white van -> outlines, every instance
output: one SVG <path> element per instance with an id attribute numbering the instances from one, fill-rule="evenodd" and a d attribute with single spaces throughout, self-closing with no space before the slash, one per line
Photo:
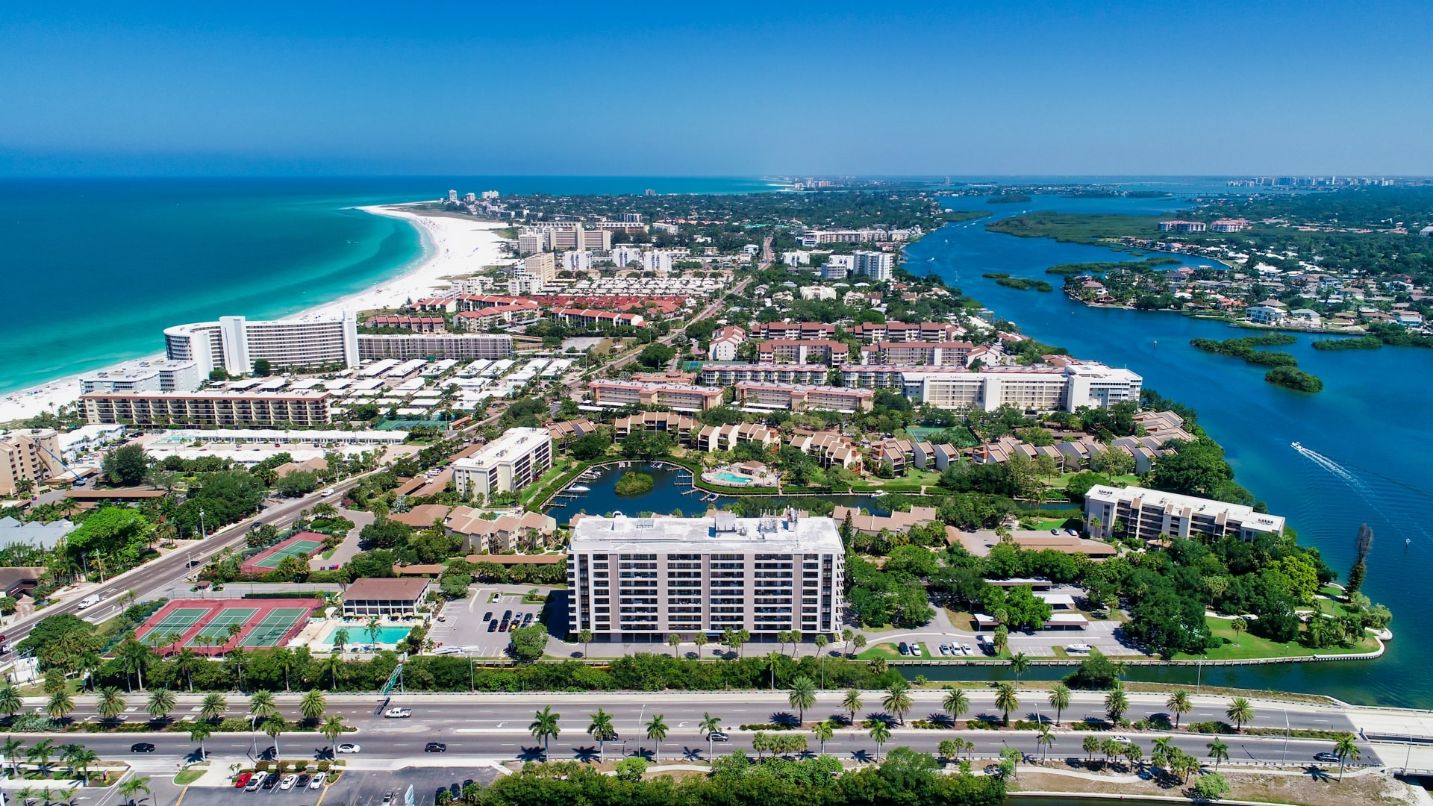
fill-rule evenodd
<path id="1" fill-rule="evenodd" d="M 100 594 L 91 594 L 78 602 L 78 608 L 82 610 L 91 607 L 100 603 L 101 599 Z"/>

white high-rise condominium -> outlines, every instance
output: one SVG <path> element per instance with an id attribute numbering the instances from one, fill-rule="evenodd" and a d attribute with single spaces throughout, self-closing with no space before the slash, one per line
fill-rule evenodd
<path id="1" fill-rule="evenodd" d="M 231 374 L 247 374 L 253 371 L 254 362 L 263 359 L 274 369 L 311 369 L 325 367 L 355 368 L 359 363 L 356 317 L 346 311 L 341 317 L 316 317 L 281 320 L 248 320 L 242 316 L 224 316 L 215 321 L 172 326 L 164 331 L 167 358 L 172 361 L 194 361 L 201 376 L 207 376 L 213 369 L 223 369 Z"/>
<path id="2" fill-rule="evenodd" d="M 477 501 L 485 501 L 495 494 L 514 492 L 533 482 L 551 467 L 551 436 L 546 428 L 512 428 L 472 456 L 458 460 L 453 465 L 453 479 L 456 490 L 462 498 Z"/>

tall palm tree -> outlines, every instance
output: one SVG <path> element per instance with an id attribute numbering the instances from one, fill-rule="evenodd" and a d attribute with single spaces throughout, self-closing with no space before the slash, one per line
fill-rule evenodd
<path id="1" fill-rule="evenodd" d="M 381 618 L 377 615 L 373 615 L 368 620 L 365 627 L 365 630 L 369 637 L 369 644 L 377 644 L 377 638 L 381 631 Z"/>
<path id="2" fill-rule="evenodd" d="M 265 690 L 261 690 L 253 693 L 250 698 L 249 705 L 249 713 L 253 717 L 264 720 L 280 715 L 273 693 Z"/>
<path id="3" fill-rule="evenodd" d="M 153 650 L 133 637 L 122 642 L 116 651 L 116 656 L 121 662 L 128 674 L 134 674 L 137 678 L 139 689 L 144 690 L 144 673 L 153 659 Z"/>
<path id="4" fill-rule="evenodd" d="M 618 735 L 614 725 L 611 715 L 600 707 L 592 715 L 587 732 L 593 739 L 599 743 L 599 757 L 605 753 L 605 742 L 616 739 Z M 704 715 L 708 719 L 711 715 Z"/>
<path id="5" fill-rule="evenodd" d="M 1012 656 L 1010 665 L 1018 683 L 1022 674 L 1030 668 L 1031 662 L 1029 658 L 1022 652 L 1017 652 Z"/>
<path id="6" fill-rule="evenodd" d="M 1093 754 L 1099 751 L 1101 742 L 1098 737 L 1087 735 L 1082 740 L 1082 749 L 1085 754 L 1085 760 L 1087 763 L 1092 762 Z"/>
<path id="7" fill-rule="evenodd" d="M 127 806 L 135 806 L 137 796 L 141 793 L 148 795 L 152 794 L 149 777 L 141 776 L 131 776 L 118 785 L 118 792 L 126 801 Z"/>
<path id="8" fill-rule="evenodd" d="M 329 742 L 332 747 L 338 737 L 345 733 L 346 727 L 341 716 L 337 715 L 330 715 L 323 723 L 319 729 L 320 734 Z"/>
<path id="9" fill-rule="evenodd" d="M 592 629 L 584 629 L 580 630 L 577 636 L 578 640 L 584 645 L 584 649 L 583 658 L 590 657 L 590 643 L 595 638 Z M 705 643 L 705 634 L 698 633 L 698 647 Z"/>
<path id="10" fill-rule="evenodd" d="M 1177 690 L 1169 696 L 1166 702 L 1166 706 L 1175 716 L 1175 730 L 1179 728 L 1180 722 L 1183 714 L 1190 712 L 1193 708 L 1190 696 L 1187 691 L 1181 690 Z"/>
<path id="11" fill-rule="evenodd" d="M 207 721 L 215 721 L 221 719 L 227 710 L 227 701 L 224 695 L 220 693 L 212 693 L 204 695 L 199 713 L 200 720 Z"/>
<path id="12" fill-rule="evenodd" d="M 1229 760 L 1229 746 L 1221 740 L 1215 739 L 1207 745 L 1209 756 L 1215 763 L 1215 770 L 1217 773 L 1220 762 Z"/>
<path id="13" fill-rule="evenodd" d="M 274 754 L 275 758 L 278 758 L 280 754 L 279 744 L 278 740 L 285 727 L 285 721 L 280 717 L 276 716 L 265 719 L 263 725 L 263 732 L 273 740 Z"/>
<path id="14" fill-rule="evenodd" d="M 211 736 L 214 731 L 213 725 L 208 721 L 201 719 L 189 723 L 188 730 L 190 740 L 196 742 L 199 746 L 199 756 L 201 760 L 207 757 L 204 745 L 204 741 Z"/>
<path id="15" fill-rule="evenodd" d="M 46 706 L 46 712 L 50 718 L 59 721 L 64 721 L 74 709 L 75 703 L 66 689 L 59 689 L 52 694 Z"/>
<path id="16" fill-rule="evenodd" d="M 888 724 L 883 720 L 878 719 L 872 721 L 869 734 L 876 744 L 876 761 L 880 761 L 882 745 L 891 738 L 891 730 Z"/>
<path id="17" fill-rule="evenodd" d="M 962 746 L 959 739 L 948 739 L 942 740 L 938 743 L 937 752 L 941 761 L 948 762 L 957 758 Z"/>
<path id="18" fill-rule="evenodd" d="M 1019 709 L 1020 703 L 1014 685 L 1008 682 L 1002 682 L 997 685 L 995 700 L 995 706 L 1001 710 L 1003 715 L 1003 724 L 1008 725 L 1010 712 Z"/>
<path id="19" fill-rule="evenodd" d="M 826 744 L 834 735 L 834 725 L 828 720 L 822 720 L 814 725 L 812 729 L 813 735 L 817 738 L 820 743 L 821 750 L 820 751 L 821 755 L 825 755 L 826 749 Z"/>
<path id="20" fill-rule="evenodd" d="M 344 662 L 341 655 L 335 652 L 326 656 L 322 662 L 323 669 L 329 673 L 331 680 L 330 690 L 334 690 L 338 689 L 336 679 L 337 671 L 343 666 Z"/>
<path id="21" fill-rule="evenodd" d="M 347 628 L 340 627 L 333 633 L 332 642 L 331 642 L 335 654 L 342 655 L 345 646 L 350 642 L 350 635 Z"/>
<path id="22" fill-rule="evenodd" d="M 534 720 L 529 726 L 529 731 L 536 740 L 543 742 L 545 756 L 548 750 L 550 738 L 558 736 L 560 731 L 559 722 L 560 715 L 551 711 L 551 706 L 546 706 L 541 710 L 536 712 Z"/>
<path id="23" fill-rule="evenodd" d="M 678 657 L 678 649 L 681 643 L 681 637 L 676 633 L 670 633 L 666 638 L 666 642 L 672 649 L 674 658 Z"/>
<path id="24" fill-rule="evenodd" d="M 1241 731 L 1243 724 L 1253 721 L 1255 714 L 1254 708 L 1245 697 L 1234 697 L 1226 711 L 1227 718 L 1236 722 L 1236 730 Z"/>
<path id="25" fill-rule="evenodd" d="M 1104 705 L 1111 722 L 1118 723 L 1129 706 L 1129 699 L 1123 688 L 1122 684 L 1116 682 L 1115 686 L 1106 694 Z"/>
<path id="26" fill-rule="evenodd" d="M 316 689 L 311 689 L 302 696 L 299 707 L 300 714 L 310 723 L 318 723 L 323 717 L 326 710 L 326 698 L 323 691 Z"/>
<path id="27" fill-rule="evenodd" d="M 951 719 L 953 723 L 958 722 L 961 716 L 970 709 L 968 697 L 963 690 L 955 687 L 946 687 L 946 693 L 942 700 L 942 709 Z"/>
<path id="28" fill-rule="evenodd" d="M 173 692 L 165 688 L 158 688 L 151 691 L 147 706 L 147 711 L 154 720 L 166 720 L 177 704 L 177 699 Z"/>
<path id="29" fill-rule="evenodd" d="M 42 772 L 46 772 L 50 766 L 50 762 L 56 750 L 53 740 L 47 738 L 40 741 L 30 747 L 26 752 L 26 759 L 37 766 Z"/>
<path id="30" fill-rule="evenodd" d="M 1166 736 L 1156 738 L 1153 743 L 1153 747 L 1151 755 L 1151 762 L 1156 766 L 1170 769 L 1171 763 L 1174 759 L 1176 750 L 1173 746 L 1171 737 Z M 1222 746 L 1224 752 L 1227 758 L 1227 746 L 1217 740 L 1215 741 Z M 1213 745 L 1210 745 L 1211 755 L 1214 749 Z"/>
<path id="31" fill-rule="evenodd" d="M 1341 783 L 1347 761 L 1352 760 L 1357 761 L 1360 757 L 1361 751 L 1353 734 L 1345 732 L 1339 736 L 1335 743 L 1335 752 L 1338 756 L 1340 765 L 1339 779 Z"/>
<path id="32" fill-rule="evenodd" d="M 75 744 L 69 744 L 62 748 L 64 762 L 72 774 L 78 773 L 81 780 L 88 784 L 90 777 L 90 767 L 99 760 L 98 754 L 83 745 Z"/>
<path id="33" fill-rule="evenodd" d="M 1048 748 L 1054 744 L 1055 738 L 1049 727 L 1042 723 L 1039 727 L 1039 732 L 1036 738 L 1037 745 L 1041 750 L 1041 757 L 1042 763 L 1046 758 Z"/>
<path id="34" fill-rule="evenodd" d="M 709 760 L 714 758 L 714 734 L 721 731 L 721 722 L 720 718 L 705 711 L 699 725 L 699 730 L 707 737 L 709 744 L 709 752 L 708 756 Z"/>
<path id="35" fill-rule="evenodd" d="M 666 738 L 668 730 L 664 717 L 660 714 L 655 714 L 648 722 L 646 726 L 646 737 L 654 742 L 654 761 L 660 758 L 660 742 Z"/>
<path id="36" fill-rule="evenodd" d="M 23 701 L 15 687 L 7 683 L 0 690 L 0 714 L 12 719 L 24 708 Z"/>
<path id="37" fill-rule="evenodd" d="M 902 681 L 898 681 L 889 687 L 885 696 L 882 701 L 883 708 L 903 725 L 905 715 L 909 713 L 913 705 L 911 698 L 908 692 L 908 686 Z"/>
<path id="38" fill-rule="evenodd" d="M 195 652 L 187 647 L 182 647 L 175 656 L 174 663 L 176 673 L 184 675 L 189 693 L 193 691 L 193 673 L 198 670 L 203 662 Z"/>
<path id="39" fill-rule="evenodd" d="M 100 715 L 107 721 L 113 721 L 123 714 L 126 706 L 122 693 L 115 687 L 107 686 L 101 688 L 98 693 L 98 700 L 97 709 Z"/>
<path id="40" fill-rule="evenodd" d="M 697 654 L 700 658 L 704 646 L 709 642 L 707 635 L 701 631 L 694 634 L 692 641 L 697 648 Z M 590 630 L 586 632 L 590 634 Z"/>
<path id="41" fill-rule="evenodd" d="M 847 691 L 842 702 L 842 708 L 850 714 L 851 722 L 854 726 L 854 721 L 857 714 L 863 707 L 862 695 L 859 689 L 852 688 Z"/>
<path id="42" fill-rule="evenodd" d="M 814 706 L 816 702 L 816 693 L 815 682 L 803 675 L 794 678 L 788 697 L 789 706 L 798 710 L 798 724 L 804 723 L 804 711 Z"/>
<path id="43" fill-rule="evenodd" d="M 1122 753 L 1131 770 L 1135 770 L 1139 767 L 1143 756 L 1143 752 L 1140 746 L 1133 743 L 1131 743 L 1124 746 Z"/>
<path id="44" fill-rule="evenodd" d="M 1048 699 L 1050 706 L 1056 710 L 1055 726 L 1058 727 L 1060 723 L 1063 709 L 1069 707 L 1071 700 L 1071 690 L 1063 683 L 1057 682 L 1052 687 Z"/>
<path id="45" fill-rule="evenodd" d="M 23 742 L 17 739 L 12 736 L 8 736 L 0 747 L 0 756 L 9 763 L 10 769 L 12 775 L 18 776 L 19 772 L 18 765 L 18 757 L 20 752 L 23 748 Z"/>

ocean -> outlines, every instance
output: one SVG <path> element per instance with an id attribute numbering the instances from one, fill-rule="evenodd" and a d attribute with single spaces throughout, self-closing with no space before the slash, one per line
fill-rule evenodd
<path id="1" fill-rule="evenodd" d="M 356 292 L 399 274 L 422 254 L 418 232 L 406 222 L 355 211 L 354 206 L 440 198 L 449 190 L 555 194 L 741 192 L 772 189 L 765 180 L 737 178 L 559 177 L 383 177 L 331 179 L 58 179 L 0 180 L 0 272 L 12 307 L 0 321 L 0 394 L 163 351 L 162 331 L 166 326 L 234 314 L 257 318 L 281 317 Z"/>

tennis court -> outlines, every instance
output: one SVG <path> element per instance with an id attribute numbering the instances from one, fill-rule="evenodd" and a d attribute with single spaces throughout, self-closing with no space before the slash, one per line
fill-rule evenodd
<path id="1" fill-rule="evenodd" d="M 146 636 L 153 636 L 154 640 L 167 642 L 171 636 L 183 636 L 202 619 L 210 613 L 210 607 L 184 607 L 174 609 L 164 614 L 163 618 L 149 628 L 146 632 Z"/>
<path id="2" fill-rule="evenodd" d="M 242 646 L 251 648 L 276 646 L 290 630 L 301 621 L 307 619 L 310 611 L 305 608 L 276 608 L 267 612 L 262 619 L 243 640 Z"/>
<path id="3" fill-rule="evenodd" d="M 229 643 L 231 636 L 229 631 L 230 625 L 239 625 L 241 633 L 244 624 L 252 619 L 257 613 L 258 608 L 234 607 L 223 607 L 185 644 L 189 646 L 217 646 Z"/>
<path id="4" fill-rule="evenodd" d="M 297 557 L 306 561 L 324 546 L 325 535 L 312 532 L 301 532 L 260 552 L 244 561 L 241 567 L 242 574 L 261 575 L 274 571 L 288 557 Z"/>

